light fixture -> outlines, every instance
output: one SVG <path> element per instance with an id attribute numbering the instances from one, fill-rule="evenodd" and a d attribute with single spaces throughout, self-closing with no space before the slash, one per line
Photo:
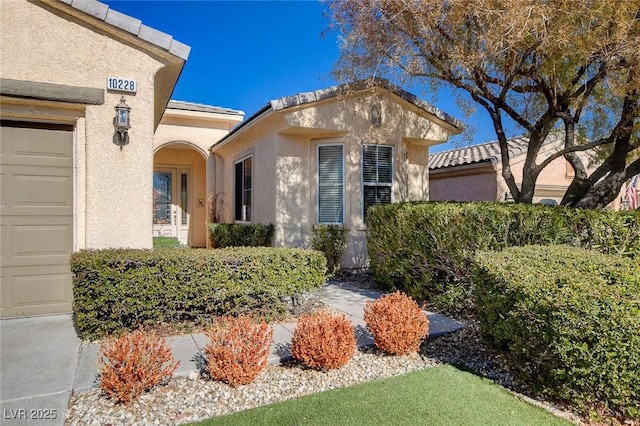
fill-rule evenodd
<path id="1" fill-rule="evenodd" d="M 382 123 L 382 115 L 381 106 L 379 102 L 377 101 L 373 101 L 370 106 L 370 121 L 372 126 L 376 127 L 380 127 Z"/>
<path id="2" fill-rule="evenodd" d="M 130 114 L 131 108 L 126 104 L 124 96 L 122 96 L 119 104 L 115 106 L 116 115 L 114 119 L 114 125 L 116 132 L 114 142 L 121 147 L 129 143 L 129 139 L 128 130 L 131 128 L 130 123 Z"/>

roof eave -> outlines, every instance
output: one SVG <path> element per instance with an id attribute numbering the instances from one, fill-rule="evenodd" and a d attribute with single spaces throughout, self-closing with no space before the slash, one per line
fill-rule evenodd
<path id="1" fill-rule="evenodd" d="M 239 124 L 231 130 L 232 131 L 215 143 L 211 145 L 209 149 L 212 153 L 216 150 L 220 148 L 228 143 L 237 135 L 244 132 L 256 122 L 260 118 L 266 117 L 269 113 L 274 112 L 270 102 L 251 116 L 244 121 Z"/>

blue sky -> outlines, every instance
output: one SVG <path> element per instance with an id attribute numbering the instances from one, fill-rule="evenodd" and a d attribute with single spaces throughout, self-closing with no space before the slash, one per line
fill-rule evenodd
<path id="1" fill-rule="evenodd" d="M 318 1 L 153 1 L 101 0 L 114 9 L 141 20 L 144 24 L 170 34 L 176 39 L 192 47 L 191 53 L 171 98 L 242 110 L 249 116 L 265 105 L 269 100 L 302 92 L 311 91 L 336 84 L 330 73 L 339 55 L 338 34 L 327 32 L 329 21 L 324 12 L 328 6 Z M 435 106 L 461 120 L 472 124 L 476 131 L 472 142 L 479 143 L 496 139 L 492 126 L 477 113 L 469 119 L 465 118 L 453 101 L 449 93 L 440 93 Z M 432 148 L 432 152 L 450 148 L 448 144 Z M 406 88 L 422 98 L 421 93 L 413 88 Z"/>

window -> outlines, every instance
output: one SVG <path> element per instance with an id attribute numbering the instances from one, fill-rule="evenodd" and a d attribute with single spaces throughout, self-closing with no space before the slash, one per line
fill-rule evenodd
<path id="1" fill-rule="evenodd" d="M 252 158 L 248 157 L 240 161 L 235 164 L 235 210 L 234 217 L 236 221 L 251 221 L 251 199 L 252 177 Z"/>
<path id="2" fill-rule="evenodd" d="M 318 147 L 317 212 L 317 219 L 318 223 L 343 223 L 344 209 L 344 168 L 343 145 L 323 145 Z"/>
<path id="3" fill-rule="evenodd" d="M 188 205 L 188 192 L 187 185 L 188 183 L 187 178 L 187 174 L 181 172 L 181 195 L 180 193 L 181 201 L 181 224 L 186 225 L 188 224 L 188 215 L 187 211 Z"/>
<path id="4" fill-rule="evenodd" d="M 393 174 L 392 167 L 392 147 L 388 146 L 368 145 L 364 145 L 362 149 L 362 171 L 363 193 L 363 217 L 366 218 L 367 211 L 370 206 L 387 203 L 391 203 L 392 183 L 392 178 Z"/>
<path id="5" fill-rule="evenodd" d="M 171 172 L 161 172 L 153 171 L 153 211 L 154 215 L 153 220 L 153 224 L 171 224 L 171 205 L 172 201 Z"/>

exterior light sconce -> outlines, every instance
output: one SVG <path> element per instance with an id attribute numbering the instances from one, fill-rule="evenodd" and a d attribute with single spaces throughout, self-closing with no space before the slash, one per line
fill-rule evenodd
<path id="1" fill-rule="evenodd" d="M 372 126 L 377 127 L 381 127 L 382 123 L 382 115 L 381 106 L 379 102 L 375 101 L 370 105 L 370 122 Z"/>
<path id="2" fill-rule="evenodd" d="M 126 146 L 129 142 L 129 138 L 128 131 L 131 128 L 130 123 L 130 114 L 131 108 L 126 104 L 124 96 L 122 96 L 119 104 L 115 106 L 116 114 L 114 121 L 114 126 L 116 130 L 114 137 L 114 143 L 122 148 L 125 144 Z"/>

